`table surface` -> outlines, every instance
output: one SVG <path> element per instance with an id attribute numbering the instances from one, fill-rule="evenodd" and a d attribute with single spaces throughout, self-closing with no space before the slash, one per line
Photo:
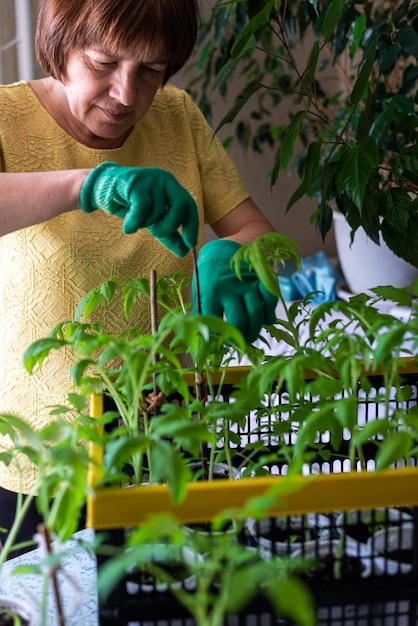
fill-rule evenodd
<path id="1" fill-rule="evenodd" d="M 96 562 L 92 552 L 88 550 L 88 545 L 93 537 L 93 530 L 86 529 L 75 534 L 74 539 L 59 546 L 54 544 L 54 552 L 62 553 L 62 569 L 57 574 L 58 582 L 65 621 L 65 626 L 98 626 L 98 615 L 96 585 L 97 575 Z M 34 619 L 33 626 L 59 626 L 59 621 L 51 581 L 48 584 L 46 608 L 43 616 L 41 608 L 43 594 L 44 576 L 36 573 L 13 573 L 16 568 L 39 564 L 40 558 L 39 550 L 34 550 L 6 562 L 2 567 L 0 579 L 0 595 L 11 595 L 17 599 L 23 600 L 34 608 Z"/>

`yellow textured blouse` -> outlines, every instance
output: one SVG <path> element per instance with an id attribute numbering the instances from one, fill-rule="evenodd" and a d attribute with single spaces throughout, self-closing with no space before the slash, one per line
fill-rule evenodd
<path id="1" fill-rule="evenodd" d="M 122 221 L 101 211 L 86 214 L 80 210 L 64 214 L 47 222 L 0 237 L 0 413 L 12 412 L 41 427 L 49 421 L 49 405 L 64 403 L 71 384 L 71 357 L 60 352 L 53 354 L 44 364 L 42 371 L 29 376 L 24 369 L 22 359 L 25 349 L 35 340 L 46 335 L 59 322 L 72 319 L 78 302 L 87 291 L 114 275 L 124 278 L 149 275 L 152 268 L 159 274 L 191 269 L 190 258 L 180 260 L 169 252 L 145 230 L 125 237 L 122 232 Z M 201 222 L 200 245 L 203 239 L 203 223 L 213 224 L 246 199 L 249 195 L 238 173 L 201 113 L 185 92 L 169 84 L 158 92 L 148 112 L 136 126 L 122 147 L 110 150 L 92 149 L 77 142 L 59 126 L 41 104 L 26 81 L 0 87 L 0 170 L 6 172 L 44 171 L 94 167 L 105 160 L 131 166 L 153 166 L 171 171 L 197 202 Z M 34 480 L 33 467 L 23 467 L 21 478 L 15 468 L 6 468 L 0 463 L 0 486 L 15 491 L 27 492 Z M 120 303 L 106 313 L 105 327 L 115 331 L 125 325 Z M 135 324 L 145 331 L 149 329 L 148 309 L 147 304 L 129 324 Z"/>

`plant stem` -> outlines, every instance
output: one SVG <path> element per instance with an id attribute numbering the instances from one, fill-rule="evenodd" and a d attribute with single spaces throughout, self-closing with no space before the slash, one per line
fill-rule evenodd
<path id="1" fill-rule="evenodd" d="M 58 616 L 58 622 L 60 626 L 65 626 L 65 616 L 63 610 L 59 588 L 56 573 L 58 568 L 54 567 L 51 572 L 51 577 L 53 589 L 54 597 L 56 605 Z M 51 543 L 49 533 L 46 524 L 39 524 L 37 529 L 44 541 L 46 551 L 48 556 L 52 555 Z"/>
<path id="2" fill-rule="evenodd" d="M 18 492 L 17 497 L 16 514 L 11 528 L 0 552 L 0 567 L 6 561 L 13 546 L 17 535 L 25 515 L 35 497 L 35 493 L 33 492 L 27 494 L 24 501 L 22 492 Z"/>

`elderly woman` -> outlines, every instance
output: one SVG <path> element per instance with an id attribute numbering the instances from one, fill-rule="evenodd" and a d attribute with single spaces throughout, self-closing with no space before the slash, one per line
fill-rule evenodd
<path id="1" fill-rule="evenodd" d="M 78 301 L 89 290 L 114 274 L 121 277 L 148 276 L 151 269 L 164 274 L 182 269 L 192 272 L 189 250 L 203 245 L 203 224 L 209 224 L 218 238 L 203 246 L 198 262 L 206 296 L 202 312 L 223 315 L 241 329 L 249 342 L 256 338 L 262 324 L 273 322 L 275 300 L 248 283 L 244 286 L 250 297 L 242 298 L 242 286 L 229 270 L 229 260 L 239 245 L 274 229 L 256 207 L 234 167 L 202 115 L 185 92 L 167 83 L 191 55 L 197 34 L 197 0 L 40 0 L 35 49 L 46 78 L 0 87 L 0 340 L 0 413 L 16 412 L 40 427 L 48 421 L 48 405 L 64 402 L 71 383 L 68 362 L 59 355 L 47 361 L 41 375 L 26 376 L 22 363 L 23 351 L 38 337 L 45 336 L 54 325 L 73 316 Z M 21 474 L 0 465 L 0 527 L 10 528 L 17 492 L 27 493 L 33 482 L 32 467 L 23 467 Z M 117 310 L 105 321 L 114 331 L 123 326 L 122 312 Z M 150 328 L 146 310 L 135 323 L 145 331 Z M 27 537 L 33 534 L 36 516 L 27 515 Z M 230 311 L 221 294 L 237 294 Z"/>

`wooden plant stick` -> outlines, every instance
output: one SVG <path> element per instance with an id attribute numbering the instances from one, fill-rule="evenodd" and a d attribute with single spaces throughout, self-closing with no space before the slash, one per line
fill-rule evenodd
<path id="1" fill-rule="evenodd" d="M 201 314 L 200 284 L 197 263 L 197 256 L 196 247 L 192 251 L 193 270 L 195 279 L 195 309 L 197 314 Z M 195 379 L 196 396 L 199 401 L 206 402 L 207 392 L 205 380 L 201 372 L 197 372 Z M 207 457 L 207 447 L 203 442 L 200 449 L 201 461 L 204 480 L 208 479 L 208 471 L 206 459 Z"/>

